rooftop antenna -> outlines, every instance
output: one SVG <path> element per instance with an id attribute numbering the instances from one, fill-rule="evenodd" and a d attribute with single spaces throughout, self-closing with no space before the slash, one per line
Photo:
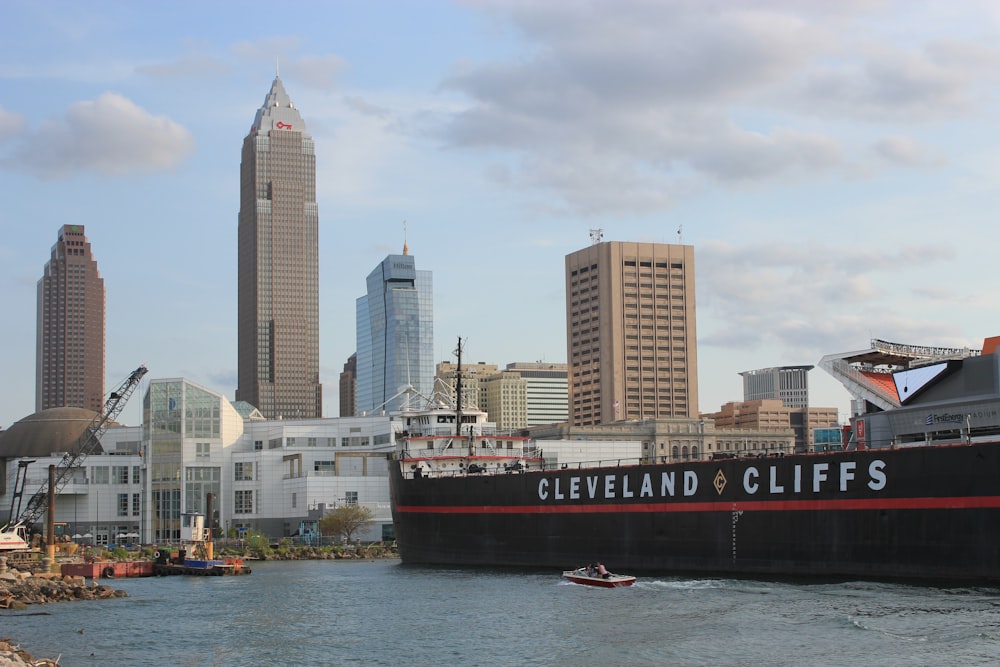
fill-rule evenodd
<path id="1" fill-rule="evenodd" d="M 275 74 L 276 78 L 279 78 L 279 56 L 276 56 L 276 63 Z"/>
<path id="2" fill-rule="evenodd" d="M 603 239 L 603 229 L 599 228 L 593 229 L 593 228 L 589 230 L 592 244 L 600 243 Z"/>
<path id="3" fill-rule="evenodd" d="M 406 220 L 403 221 L 404 242 L 403 251 L 403 256 L 408 255 L 407 232 L 406 228 L 407 226 Z"/>

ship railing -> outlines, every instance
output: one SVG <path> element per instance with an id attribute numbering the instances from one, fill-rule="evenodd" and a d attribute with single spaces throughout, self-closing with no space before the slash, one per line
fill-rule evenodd
<path id="1" fill-rule="evenodd" d="M 481 444 L 477 445 L 473 455 L 467 444 L 458 444 L 452 443 L 452 446 L 442 450 L 432 449 L 416 449 L 404 448 L 396 451 L 393 456 L 397 460 L 404 460 L 426 458 L 431 458 L 439 456 L 452 457 L 463 457 L 476 456 L 506 458 L 523 458 L 536 459 L 542 457 L 542 448 L 510 448 L 488 447 Z"/>
<path id="2" fill-rule="evenodd" d="M 512 463 L 479 466 L 475 464 L 466 468 L 441 470 L 421 467 L 418 475 L 415 468 L 403 466 L 402 471 L 403 478 L 411 479 L 416 477 L 435 478 L 505 475 L 529 472 L 569 470 L 582 470 L 598 468 L 629 467 L 640 465 L 644 462 L 643 457 L 628 457 L 621 458 L 566 462 L 559 463 L 527 458 L 523 461 Z"/>
<path id="3" fill-rule="evenodd" d="M 551 466 L 551 469 L 563 469 L 561 470 L 574 469 L 605 468 L 610 467 L 624 467 L 640 465 L 644 462 L 643 457 L 627 457 L 625 458 L 603 459 L 587 461 L 564 462 Z"/>

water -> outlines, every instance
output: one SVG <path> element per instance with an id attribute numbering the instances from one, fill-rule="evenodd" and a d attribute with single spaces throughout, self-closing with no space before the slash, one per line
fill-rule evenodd
<path id="1" fill-rule="evenodd" d="M 961 666 L 997 664 L 1000 659 L 1000 589 L 950 589 L 861 582 L 819 584 L 644 576 L 631 588 L 596 589 L 563 582 L 557 573 L 428 568 L 401 565 L 397 562 L 304 561 L 255 563 L 250 577 L 179 577 L 114 580 L 113 585 L 128 592 L 128 598 L 29 607 L 28 612 L 49 612 L 43 617 L 0 611 L 0 636 L 11 637 L 36 656 L 58 657 L 66 667 L 101 665 L 167 665 L 171 667 L 380 665 L 477 666 L 536 665 L 705 666 L 896 665 Z"/>

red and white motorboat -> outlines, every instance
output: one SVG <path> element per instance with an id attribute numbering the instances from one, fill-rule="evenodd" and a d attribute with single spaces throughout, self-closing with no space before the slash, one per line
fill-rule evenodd
<path id="1" fill-rule="evenodd" d="M 613 587 L 630 586 L 636 581 L 636 577 L 630 575 L 616 574 L 610 572 L 605 575 L 601 575 L 594 571 L 584 567 L 573 570 L 564 571 L 562 576 L 572 582 L 577 584 L 609 588 Z"/>

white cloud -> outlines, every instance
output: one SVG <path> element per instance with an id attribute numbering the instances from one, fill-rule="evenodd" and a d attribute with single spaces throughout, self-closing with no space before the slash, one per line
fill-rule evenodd
<path id="1" fill-rule="evenodd" d="M 942 159 L 936 156 L 912 137 L 899 135 L 883 137 L 874 142 L 871 147 L 875 154 L 888 162 L 901 166 L 915 167 L 936 166 L 941 165 Z"/>
<path id="2" fill-rule="evenodd" d="M 301 57 L 282 67 L 282 71 L 308 86 L 322 90 L 331 90 L 335 88 L 338 75 L 347 68 L 346 62 L 340 57 L 336 55 L 329 55 L 325 56 L 307 56 Z"/>
<path id="3" fill-rule="evenodd" d="M 174 61 L 166 63 L 143 65 L 136 68 L 137 72 L 147 75 L 155 79 L 183 78 L 187 79 L 200 78 L 215 78 L 225 76 L 230 70 L 228 65 L 215 57 L 207 55 L 189 55 Z"/>
<path id="4" fill-rule="evenodd" d="M 887 286 L 902 281 L 920 296 L 925 313 L 934 312 L 934 305 L 948 303 L 950 295 L 937 290 L 930 267 L 955 261 L 955 251 L 943 244 L 907 245 L 883 249 L 876 246 L 842 246 L 811 241 L 802 244 L 782 243 L 738 246 L 721 242 L 704 242 L 698 247 L 699 341 L 705 346 L 750 350 L 769 344 L 788 356 L 812 359 L 838 349 L 846 339 L 861 344 L 871 336 L 871 325 L 876 322 L 883 336 L 921 342 L 931 333 L 948 341 L 959 331 L 955 325 L 942 326 L 905 316 L 911 302 L 899 303 Z"/>
<path id="5" fill-rule="evenodd" d="M 175 167 L 193 151 L 195 146 L 192 134 L 184 127 L 164 116 L 155 116 L 123 96 L 113 93 L 105 93 L 93 101 L 77 102 L 71 105 L 63 119 L 44 123 L 18 143 L 12 156 L 2 163 L 8 169 L 26 170 L 46 179 L 66 177 L 76 172 L 93 170 L 103 174 L 120 174 L 135 171 L 155 171 Z"/>
<path id="6" fill-rule="evenodd" d="M 513 187 L 563 204 L 548 207 L 575 215 L 664 210 L 682 195 L 716 182 L 730 187 L 875 173 L 875 167 L 937 166 L 943 159 L 900 134 L 873 141 L 870 125 L 920 126 L 975 113 L 992 100 L 1000 52 L 988 39 L 957 35 L 958 28 L 931 15 L 912 22 L 913 32 L 899 30 L 897 11 L 880 2 L 806 3 L 772 1 L 731 3 L 622 1 L 617 3 L 506 1 L 478 3 L 525 44 L 516 57 L 479 63 L 463 61 L 442 81 L 442 90 L 465 96 L 465 107 L 439 117 L 438 135 L 448 146 L 480 151 L 500 151 L 511 158 L 488 170 Z"/>
<path id="7" fill-rule="evenodd" d="M 0 141 L 4 141 L 17 136 L 25 129 L 25 118 L 19 114 L 7 110 L 0 106 Z"/>

